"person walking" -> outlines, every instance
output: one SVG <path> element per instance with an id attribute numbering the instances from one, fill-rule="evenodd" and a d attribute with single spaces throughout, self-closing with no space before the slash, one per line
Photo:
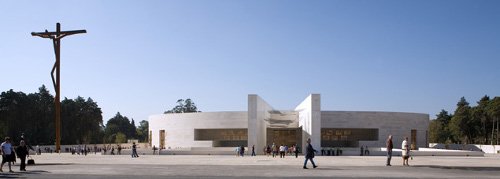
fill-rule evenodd
<path id="1" fill-rule="evenodd" d="M 153 155 L 157 154 L 156 153 L 157 147 L 156 149 L 155 145 L 153 145 Z"/>
<path id="2" fill-rule="evenodd" d="M 266 150 L 265 148 L 268 158 L 271 154 L 271 148 L 268 144 L 266 148 Z"/>
<path id="3" fill-rule="evenodd" d="M 133 142 L 132 149 L 132 158 L 136 158 L 139 157 L 137 153 L 137 150 L 135 142 Z"/>
<path id="4" fill-rule="evenodd" d="M 303 169 L 309 169 L 306 167 L 307 165 L 308 160 L 310 160 L 313 166 L 313 168 L 317 168 L 318 166 L 314 163 L 313 159 L 315 154 L 313 153 L 318 152 L 312 147 L 311 143 L 311 139 L 309 137 L 307 140 L 306 152 L 305 159 L 303 167 Z"/>
<path id="5" fill-rule="evenodd" d="M 240 156 L 243 157 L 244 157 L 245 147 L 242 145 L 240 149 Z"/>
<path id="6" fill-rule="evenodd" d="M 0 167 L 0 172 L 3 172 L 3 165 L 6 163 L 8 163 L 9 168 L 9 172 L 13 172 L 11 168 L 11 162 L 15 161 L 15 157 L 13 154 L 13 148 L 11 144 L 10 137 L 5 137 L 5 143 L 4 141 L 1 145 L 2 161 Z"/>
<path id="7" fill-rule="evenodd" d="M 284 158 L 285 156 L 285 148 L 283 144 L 282 145 L 281 144 L 279 148 L 280 158 Z"/>
<path id="8" fill-rule="evenodd" d="M 295 144 L 294 150 L 296 158 L 298 158 L 299 148 L 297 144 Z"/>
<path id="9" fill-rule="evenodd" d="M 272 147 L 272 157 L 274 158 L 277 154 L 277 148 L 275 144 L 273 142 Z"/>
<path id="10" fill-rule="evenodd" d="M 408 161 L 410 149 L 407 141 L 408 140 L 408 136 L 407 138 L 406 136 L 402 143 L 402 154 L 403 162 L 403 166 L 409 166 Z"/>
<path id="11" fill-rule="evenodd" d="M 386 142 L 387 158 L 386 166 L 391 166 L 392 153 L 393 148 L 392 135 L 389 135 L 387 140 Z"/>
<path id="12" fill-rule="evenodd" d="M 121 151 L 122 149 L 121 145 L 118 145 L 117 150 L 117 154 L 120 155 L 121 155 Z"/>
<path id="13" fill-rule="evenodd" d="M 252 145 L 252 152 L 251 156 L 256 156 L 255 149 L 255 145 Z"/>
<path id="14" fill-rule="evenodd" d="M 21 139 L 20 144 L 16 149 L 17 154 L 18 158 L 20 158 L 21 163 L 20 164 L 20 171 L 26 171 L 26 157 L 29 156 L 28 147 L 26 145 L 24 140 L 22 140 Z"/>

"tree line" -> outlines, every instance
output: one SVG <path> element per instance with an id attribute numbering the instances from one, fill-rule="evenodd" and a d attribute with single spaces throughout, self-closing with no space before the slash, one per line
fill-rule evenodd
<path id="1" fill-rule="evenodd" d="M 86 99 L 80 96 L 73 99 L 64 98 L 61 102 L 61 144 L 65 145 L 78 144 L 113 143 L 118 143 L 125 142 L 129 139 L 137 139 L 142 142 L 147 141 L 148 133 L 148 122 L 144 120 L 140 121 L 139 127 L 135 127 L 135 121 L 126 117 L 121 115 L 119 112 L 104 125 L 101 109 L 95 101 L 90 97 Z M 9 136 L 15 141 L 19 141 L 22 134 L 31 144 L 42 145 L 54 145 L 55 141 L 55 131 L 54 118 L 55 114 L 54 105 L 54 96 L 52 96 L 43 84 L 36 93 L 26 94 L 22 92 L 16 92 L 11 90 L 0 93 L 0 137 Z"/>
<path id="2" fill-rule="evenodd" d="M 454 113 L 452 115 L 445 110 L 443 110 L 437 115 L 435 120 L 431 120 L 429 127 L 429 141 L 432 143 L 444 143 L 449 144 L 453 143 L 466 144 L 483 144 L 498 145 L 500 112 L 500 97 L 496 97 L 492 99 L 486 95 L 480 99 L 475 106 L 470 106 L 470 105 L 463 96 L 458 102 Z"/>

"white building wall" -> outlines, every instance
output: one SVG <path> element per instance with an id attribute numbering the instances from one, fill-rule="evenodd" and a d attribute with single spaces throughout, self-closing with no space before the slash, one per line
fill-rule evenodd
<path id="1" fill-rule="evenodd" d="M 388 136 L 389 135 L 393 135 L 393 143 L 395 144 L 395 148 L 400 148 L 404 137 L 408 137 L 410 143 L 411 141 L 411 129 L 417 129 L 417 147 L 427 147 L 427 132 L 429 124 L 429 115 L 427 114 L 412 113 L 392 112 L 370 112 L 348 111 L 322 111 L 321 116 L 321 128 L 374 128 L 379 129 L 378 140 L 374 142 L 368 141 L 364 142 L 360 142 L 360 145 L 365 145 L 375 147 L 383 147 Z"/>
<path id="2" fill-rule="evenodd" d="M 274 110 L 270 105 L 257 95 L 251 93 L 248 97 L 248 146 L 249 148 L 255 145 L 255 149 L 257 154 L 263 154 L 263 149 L 266 144 L 266 140 L 268 123 L 266 122 L 270 117 L 269 111 Z"/>
<path id="3" fill-rule="evenodd" d="M 302 102 L 295 109 L 299 114 L 299 127 L 302 127 L 303 134 L 302 137 L 302 148 L 304 149 L 307 143 L 306 140 L 311 137 L 311 144 L 315 150 L 319 150 L 321 146 L 321 102 L 319 94 L 311 94 Z"/>
<path id="4" fill-rule="evenodd" d="M 165 139 L 165 147 L 173 149 L 181 148 L 200 147 L 212 147 L 212 141 L 194 141 L 194 129 L 215 129 L 238 128 L 248 128 L 247 118 L 248 116 L 247 112 L 201 112 L 199 113 L 178 113 L 154 115 L 149 117 L 149 130 L 152 131 L 152 145 L 158 147 L 160 143 L 159 132 L 161 130 L 165 130 L 166 134 Z"/>

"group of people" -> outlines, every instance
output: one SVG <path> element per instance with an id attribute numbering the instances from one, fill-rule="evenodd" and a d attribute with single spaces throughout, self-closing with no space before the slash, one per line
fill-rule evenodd
<path id="1" fill-rule="evenodd" d="M 0 172 L 3 172 L 3 167 L 5 163 L 8 163 L 9 171 L 9 172 L 13 172 L 11 165 L 11 163 L 15 162 L 16 160 L 16 154 L 19 159 L 20 157 L 20 171 L 26 171 L 26 159 L 28 155 L 29 157 L 29 150 L 24 140 L 22 138 L 19 142 L 19 146 L 15 148 L 12 145 L 10 137 L 5 137 L 5 141 L 1 144 L 1 149 L 0 151 L 2 155 L 2 160 L 0 168 Z"/>
<path id="2" fill-rule="evenodd" d="M 337 156 L 342 155 L 342 148 L 338 147 L 334 148 L 335 147 L 323 147 L 325 148 L 321 148 L 321 155 L 324 156 Z"/>
<path id="3" fill-rule="evenodd" d="M 267 145 L 264 149 L 264 153 L 266 153 L 268 157 L 272 155 L 272 157 L 276 157 L 279 153 L 280 157 L 281 158 L 285 158 L 286 154 L 291 155 L 295 154 L 296 158 L 298 157 L 299 149 L 298 145 L 293 145 L 290 147 L 289 147 L 286 145 L 281 144 L 280 146 L 275 145 L 275 143 L 271 144 L 273 145 Z"/>
<path id="4" fill-rule="evenodd" d="M 13 172 L 11 167 L 11 163 L 15 162 L 16 155 L 21 160 L 20 167 L 20 171 L 26 171 L 26 159 L 29 155 L 29 150 L 23 138 L 19 141 L 19 146 L 14 149 L 10 137 L 5 137 L 5 141 L 1 145 L 2 162 L 0 168 L 0 172 L 3 172 L 3 167 L 5 163 L 8 163 L 9 168 L 9 172 Z M 280 158 L 284 158 L 286 154 L 290 154 L 294 153 L 298 158 L 299 148 L 296 144 L 289 148 L 288 146 L 284 145 L 277 146 L 273 142 L 272 146 L 268 146 L 264 148 L 264 152 L 269 156 L 272 154 L 273 157 L 276 157 L 279 152 Z M 308 161 L 310 161 L 314 169 L 318 167 L 313 161 L 316 151 L 311 144 L 311 139 L 307 139 L 306 149 L 305 154 L 305 159 L 303 169 L 308 169 L 307 166 Z M 410 147 L 408 143 L 408 137 L 405 137 L 401 145 L 402 151 L 403 166 L 409 166 L 408 161 L 410 157 Z M 391 162 L 394 145 L 392 141 L 392 135 L 389 135 L 386 141 L 387 159 L 386 166 L 391 166 Z M 245 146 L 240 146 L 236 148 L 237 156 L 244 156 L 245 150 Z M 139 157 L 137 153 L 137 147 L 134 141 L 132 148 L 132 158 Z M 252 156 L 255 156 L 255 145 L 253 145 L 251 151 L 252 149 Z M 114 154 L 114 147 L 111 148 L 111 153 Z M 118 147 L 119 154 L 122 146 L 118 146 Z M 79 151 L 75 148 L 71 150 L 73 154 L 73 151 Z"/>
<path id="5" fill-rule="evenodd" d="M 403 166 L 409 166 L 408 161 L 408 160 L 410 157 L 410 147 L 408 143 L 408 137 L 405 137 L 401 145 L 402 152 L 402 156 Z M 386 166 L 391 166 L 392 152 L 392 151 L 394 147 L 392 140 L 392 135 L 389 135 L 387 140 L 386 143 L 387 155 L 387 159 Z"/>
<path id="6" fill-rule="evenodd" d="M 273 145 L 265 147 L 264 151 L 268 156 L 272 154 L 274 158 L 279 152 L 280 158 L 284 158 L 286 154 L 289 149 L 286 145 L 276 146 L 273 142 Z M 310 137 L 307 141 L 305 155 L 305 159 L 303 169 L 308 169 L 307 166 L 308 161 L 310 161 L 314 168 L 319 167 L 315 164 L 313 159 L 317 150 L 315 150 L 311 144 L 311 140 Z M 402 152 L 403 166 L 409 166 L 408 161 L 410 157 L 410 147 L 408 141 L 408 137 L 405 137 L 401 145 Z M 392 135 L 389 135 L 386 143 L 387 155 L 387 159 L 386 166 L 391 166 L 392 153 L 394 146 L 392 140 Z M 291 149 L 295 154 L 297 158 L 299 151 L 297 145 L 293 145 Z M 245 147 L 241 146 L 236 149 L 239 155 L 243 156 L 244 152 L 244 148 Z M 362 156 L 364 151 L 364 155 L 370 154 L 362 149 Z M 254 155 L 254 146 L 252 146 L 252 155 Z M 367 147 L 364 148 L 367 149 Z"/>
<path id="7" fill-rule="evenodd" d="M 245 147 L 243 146 L 237 146 L 235 150 L 236 152 L 236 156 L 238 156 L 243 157 L 245 153 Z M 253 147 L 254 149 L 254 146 Z M 253 154 L 252 155 L 253 157 Z"/>

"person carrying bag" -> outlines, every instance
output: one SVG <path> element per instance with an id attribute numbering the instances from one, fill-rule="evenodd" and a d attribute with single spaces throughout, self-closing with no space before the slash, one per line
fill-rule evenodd
<path id="1" fill-rule="evenodd" d="M 20 159 L 21 162 L 20 167 L 20 171 L 26 171 L 26 157 L 29 156 L 28 148 L 25 143 L 23 139 L 22 141 L 21 139 L 20 144 L 16 149 L 17 154 Z"/>

